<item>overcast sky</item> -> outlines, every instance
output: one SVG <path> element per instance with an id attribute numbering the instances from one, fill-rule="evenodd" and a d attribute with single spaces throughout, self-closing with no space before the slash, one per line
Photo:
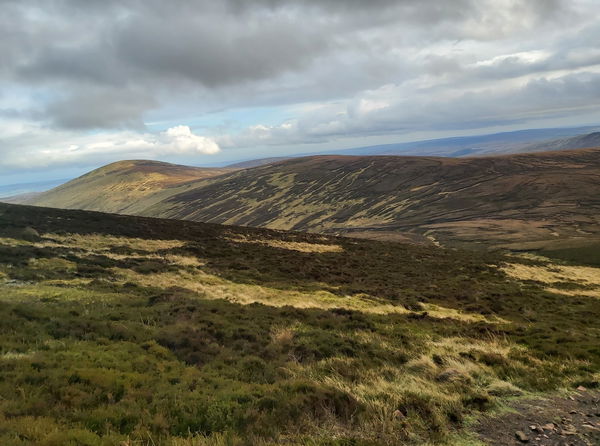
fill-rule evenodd
<path id="1" fill-rule="evenodd" d="M 63 177 L 119 159 L 146 158 L 204 165 L 224 161 L 463 134 L 538 127 L 593 125 L 600 121 L 600 0 L 97 0 L 0 0 L 0 184 Z"/>

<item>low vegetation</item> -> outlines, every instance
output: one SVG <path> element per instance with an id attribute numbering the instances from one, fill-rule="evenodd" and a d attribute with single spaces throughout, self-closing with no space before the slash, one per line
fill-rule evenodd
<path id="1" fill-rule="evenodd" d="M 598 387 L 600 378 L 600 299 L 585 292 L 595 284 L 596 268 L 554 263 L 542 257 L 503 257 L 493 254 L 245 228 L 0 204 L 0 413 L 0 444 L 7 445 L 306 445 L 315 446 L 423 444 L 436 445 L 478 445 L 468 426 L 480 415 L 501 410 L 506 400 L 524 395 L 553 392 L 579 386 Z M 535 268 L 549 272 L 540 281 Z"/>
<path id="2" fill-rule="evenodd" d="M 331 234 L 343 234 L 374 239 L 403 240 L 473 249 L 495 248 L 547 250 L 550 255 L 567 260 L 585 258 L 599 266 L 600 239 L 600 148 L 469 158 L 386 156 L 315 156 L 289 159 L 275 163 L 238 170 L 193 168 L 149 161 L 123 162 L 106 166 L 32 199 L 29 204 L 176 219 Z"/>

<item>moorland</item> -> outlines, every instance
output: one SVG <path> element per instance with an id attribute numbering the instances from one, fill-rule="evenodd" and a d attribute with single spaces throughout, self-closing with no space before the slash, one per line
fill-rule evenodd
<path id="1" fill-rule="evenodd" d="M 23 203 L 41 206 L 89 210 L 227 224 L 432 244 L 481 250 L 493 249 L 538 251 L 548 255 L 569 256 L 569 249 L 586 250 L 588 257 L 600 252 L 600 148 L 497 156 L 461 158 L 388 156 L 321 156 L 297 158 L 245 169 L 201 169 L 149 161 L 126 161 L 105 166 Z"/>
<path id="2" fill-rule="evenodd" d="M 597 389 L 600 377 L 600 274 L 590 261 L 587 266 L 565 254 L 554 260 L 530 254 L 505 254 L 275 230 L 6 204 L 0 204 L 0 440 L 2 445 L 338 445 L 482 445 L 477 426 L 484 420 L 508 412 L 512 400 L 563 395 L 577 388 Z M 589 432 L 568 437 L 582 444 Z"/>

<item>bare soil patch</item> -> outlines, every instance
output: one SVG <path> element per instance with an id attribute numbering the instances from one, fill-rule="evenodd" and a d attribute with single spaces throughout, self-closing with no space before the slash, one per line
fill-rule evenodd
<path id="1" fill-rule="evenodd" d="M 600 391 L 579 390 L 568 397 L 554 397 L 542 399 L 520 401 L 511 406 L 516 412 L 493 418 L 487 418 L 482 421 L 476 430 L 482 441 L 491 446 L 509 446 L 526 444 L 540 446 L 583 446 L 600 445 Z"/>

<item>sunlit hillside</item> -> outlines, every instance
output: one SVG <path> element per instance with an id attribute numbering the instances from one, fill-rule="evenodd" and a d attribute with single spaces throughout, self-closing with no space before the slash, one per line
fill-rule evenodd
<path id="1" fill-rule="evenodd" d="M 598 387 L 600 360 L 600 270 L 553 262 L 541 257 L 510 257 L 439 248 L 267 230 L 0 204 L 0 369 L 0 443 L 8 445 L 251 445 L 268 444 L 313 445 L 480 444 L 478 425 L 484 414 L 501 417 L 513 397 L 551 395 L 556 391 Z"/>
<path id="2" fill-rule="evenodd" d="M 146 173 L 139 161 L 136 169 L 122 168 L 120 164 L 106 166 L 114 172 L 105 176 L 100 169 L 31 200 L 30 204 L 66 208 L 74 208 L 197 221 L 313 232 L 474 248 L 504 248 L 514 250 L 560 251 L 571 248 L 600 249 L 600 149 L 576 150 L 475 158 L 401 157 L 393 156 L 323 156 L 299 158 L 231 172 L 191 168 L 191 174 L 180 179 L 181 166 L 151 163 L 152 173 Z M 154 183 L 155 175 L 165 182 Z M 191 180 L 196 175 L 202 175 L 201 179 Z"/>

